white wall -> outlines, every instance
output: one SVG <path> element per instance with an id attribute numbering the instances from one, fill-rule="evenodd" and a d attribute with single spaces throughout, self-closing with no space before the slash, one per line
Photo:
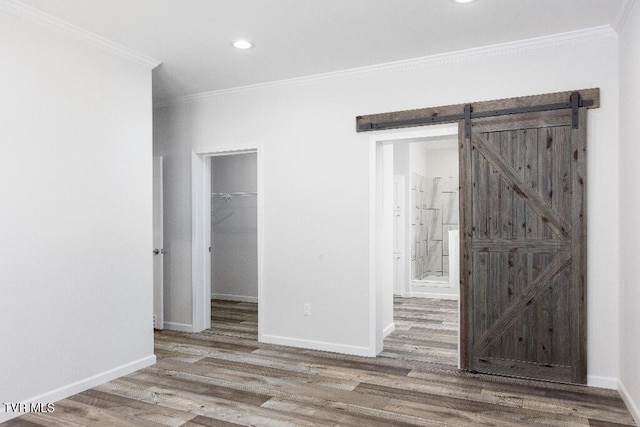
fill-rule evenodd
<path id="1" fill-rule="evenodd" d="M 257 196 L 231 196 L 228 201 L 224 198 L 218 197 L 212 198 L 212 274 L 212 298 L 257 302 L 258 295 Z M 215 156 L 211 158 L 212 192 L 217 193 L 246 192 L 257 193 L 257 153 L 245 153 L 241 154 Z"/>
<path id="2" fill-rule="evenodd" d="M 167 317 L 170 321 L 191 323 L 191 264 L 190 151 L 262 142 L 264 157 L 265 256 L 264 275 L 264 334 L 290 338 L 291 343 L 309 347 L 319 342 L 334 344 L 339 351 L 356 351 L 373 346 L 370 331 L 369 241 L 370 134 L 355 133 L 355 117 L 359 115 L 600 86 L 602 107 L 589 113 L 588 254 L 588 371 L 591 383 L 615 387 L 618 370 L 618 226 L 618 175 L 611 172 L 618 169 L 618 49 L 616 37 L 587 38 L 568 44 L 559 43 L 536 49 L 517 49 L 447 61 L 426 61 L 424 65 L 344 74 L 224 92 L 156 109 L 154 154 L 166 156 L 167 240 L 172 247 L 167 257 Z M 302 303 L 313 300 L 313 316 L 302 317 Z"/>
<path id="3" fill-rule="evenodd" d="M 638 124 L 637 113 L 640 109 L 640 55 L 640 5 L 636 2 L 631 11 L 620 37 L 620 216 L 620 262 L 621 280 L 620 303 L 620 367 L 619 376 L 621 393 L 635 417 L 637 423 L 640 424 L 640 376 L 638 368 L 638 357 L 640 353 L 640 264 L 637 257 L 640 252 L 640 224 L 638 220 L 640 209 L 640 194 L 637 187 L 640 182 L 640 171 L 638 167 L 640 160 L 640 147 L 638 135 L 640 128 Z"/>
<path id="4" fill-rule="evenodd" d="M 457 137 L 454 137 L 452 148 L 429 148 L 430 142 L 426 143 L 412 143 L 410 156 L 411 162 L 411 171 L 426 177 L 445 177 L 458 176 L 458 158 Z"/>
<path id="5" fill-rule="evenodd" d="M 152 138 L 151 69 L 0 10 L 0 138 L 2 150 L 0 157 L 0 290 L 0 323 L 2 330 L 0 337 L 0 402 L 51 402 L 153 363 L 152 298 L 152 197 L 151 174 Z M 18 414 L 6 414 L 0 405 L 0 422 Z"/>

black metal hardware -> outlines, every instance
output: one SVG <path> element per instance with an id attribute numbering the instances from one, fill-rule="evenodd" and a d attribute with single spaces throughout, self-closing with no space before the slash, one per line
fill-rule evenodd
<path id="1" fill-rule="evenodd" d="M 471 104 L 466 104 L 464 107 L 465 132 L 465 138 L 471 138 L 471 126 L 472 108 Z"/>
<path id="2" fill-rule="evenodd" d="M 580 96 L 579 92 L 573 92 L 570 96 L 570 100 L 572 112 L 572 129 L 578 129 L 579 125 L 579 118 Z"/>
<path id="3" fill-rule="evenodd" d="M 452 115 L 448 115 L 442 116 L 436 115 L 428 117 L 385 122 L 373 123 L 365 123 L 360 126 L 360 131 L 367 130 L 380 130 L 392 127 L 404 127 L 424 125 L 453 122 L 464 119 L 464 114 L 456 114 Z"/>
<path id="4" fill-rule="evenodd" d="M 429 117 L 392 121 L 363 123 L 359 124 L 358 131 L 384 130 L 385 129 L 425 125 L 440 123 L 450 123 L 465 119 L 465 136 L 469 138 L 471 133 L 470 120 L 472 119 L 535 112 L 549 111 L 567 109 L 572 109 L 572 128 L 578 129 L 578 109 L 581 107 L 588 107 L 594 104 L 593 100 L 585 100 L 581 99 L 579 92 L 573 92 L 568 102 L 555 103 L 523 107 L 514 107 L 497 110 L 493 110 L 474 112 L 471 104 L 466 104 L 463 113 L 440 116 L 436 114 Z M 470 109 L 467 115 L 467 108 Z"/>

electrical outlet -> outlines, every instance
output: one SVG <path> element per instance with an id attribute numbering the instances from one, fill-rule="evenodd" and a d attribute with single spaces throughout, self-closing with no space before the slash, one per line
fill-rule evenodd
<path id="1" fill-rule="evenodd" d="M 153 327 L 156 328 L 157 328 L 157 317 L 154 313 L 153 318 Z"/>
<path id="2" fill-rule="evenodd" d="M 310 304 L 306 303 L 304 304 L 303 305 L 303 312 L 304 316 L 310 316 L 311 314 L 311 309 Z"/>

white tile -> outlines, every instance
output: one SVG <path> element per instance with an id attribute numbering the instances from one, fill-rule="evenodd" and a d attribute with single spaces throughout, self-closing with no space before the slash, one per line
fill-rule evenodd
<path id="1" fill-rule="evenodd" d="M 441 178 L 437 177 L 431 179 L 428 183 L 427 192 L 426 190 L 427 197 L 425 203 L 425 207 L 428 209 L 441 209 L 442 205 L 442 182 Z"/>
<path id="2" fill-rule="evenodd" d="M 442 210 L 430 209 L 425 211 L 426 213 L 426 221 L 428 229 L 428 239 L 430 240 L 441 241 L 443 237 L 442 218 Z"/>
<path id="3" fill-rule="evenodd" d="M 426 273 L 439 273 L 443 272 L 442 267 L 443 258 L 442 253 L 442 241 L 429 241 L 428 251 L 426 261 Z"/>
<path id="4" fill-rule="evenodd" d="M 442 193 L 443 201 L 443 211 L 442 218 L 443 224 L 449 225 L 454 224 L 454 225 L 458 224 L 459 218 L 459 202 L 458 193 Z"/>

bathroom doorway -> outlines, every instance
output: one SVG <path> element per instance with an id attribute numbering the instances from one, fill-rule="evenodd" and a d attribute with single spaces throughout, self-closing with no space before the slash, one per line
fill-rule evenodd
<path id="1" fill-rule="evenodd" d="M 383 209 L 392 209 L 392 232 L 386 235 L 391 240 L 393 268 L 392 324 L 385 328 L 383 350 L 379 355 L 411 362 L 457 367 L 459 363 L 459 202 L 459 163 L 457 127 L 449 126 L 438 129 L 432 128 L 425 132 L 425 136 L 415 137 L 413 132 L 406 138 L 395 138 L 384 141 L 384 164 L 383 181 L 393 180 L 393 185 L 385 185 L 393 191 L 392 203 L 388 203 Z"/>

